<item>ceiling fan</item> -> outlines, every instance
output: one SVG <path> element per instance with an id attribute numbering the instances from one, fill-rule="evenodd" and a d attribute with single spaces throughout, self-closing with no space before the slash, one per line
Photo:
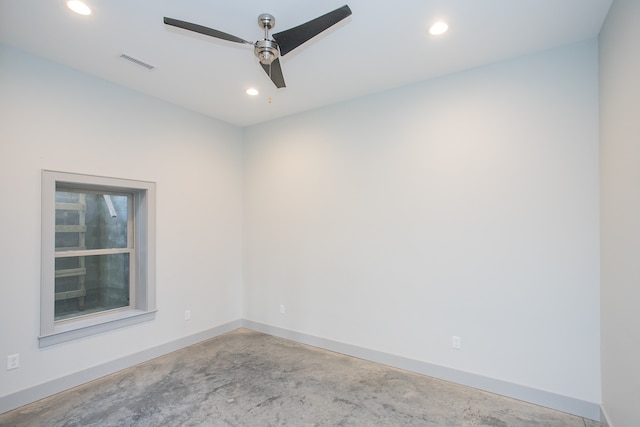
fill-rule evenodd
<path id="1" fill-rule="evenodd" d="M 349 16 L 352 12 L 349 7 L 346 5 L 305 23 L 287 30 L 273 34 L 270 40 L 268 31 L 275 26 L 275 18 L 269 14 L 262 14 L 258 17 L 258 21 L 265 33 L 264 38 L 253 43 L 224 32 L 196 24 L 171 18 L 164 17 L 165 24 L 177 27 L 209 36 L 232 42 L 253 45 L 255 54 L 259 60 L 260 64 L 277 88 L 286 87 L 280 63 L 279 57 L 285 55 L 312 38 Z"/>

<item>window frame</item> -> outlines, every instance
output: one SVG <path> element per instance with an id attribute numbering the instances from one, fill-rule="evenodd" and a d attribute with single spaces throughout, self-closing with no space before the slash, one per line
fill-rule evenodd
<path id="1" fill-rule="evenodd" d="M 42 199 L 41 212 L 41 274 L 39 347 L 44 347 L 155 319 L 156 307 L 155 278 L 155 183 L 152 182 L 43 170 L 41 194 Z M 55 321 L 55 260 L 56 256 L 55 243 L 55 194 L 58 187 L 83 191 L 105 191 L 113 193 L 132 193 L 133 211 L 133 261 L 130 267 L 134 281 L 130 286 L 132 293 L 131 304 L 127 307 Z"/>

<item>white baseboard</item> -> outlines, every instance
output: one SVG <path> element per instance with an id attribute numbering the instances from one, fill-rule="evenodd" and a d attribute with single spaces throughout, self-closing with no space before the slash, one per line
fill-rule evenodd
<path id="1" fill-rule="evenodd" d="M 615 427 L 614 424 L 613 424 L 609 421 L 610 419 L 604 406 L 601 406 L 601 417 L 600 421 L 604 423 L 609 427 Z"/>
<path id="2" fill-rule="evenodd" d="M 305 334 L 247 320 L 243 320 L 243 326 L 246 328 L 320 348 L 409 371 L 494 393 L 586 418 L 597 421 L 604 420 L 601 409 L 599 404 L 540 390 L 533 388 L 487 377 L 381 352 Z"/>
<path id="3" fill-rule="evenodd" d="M 222 334 L 242 327 L 243 321 L 237 320 L 226 324 L 152 348 L 65 376 L 0 398 L 0 414 L 30 403 L 108 375 L 129 367 L 142 363 L 186 347 L 215 337 Z"/>
<path id="4" fill-rule="evenodd" d="M 241 319 L 229 323 L 118 359 L 41 384 L 0 398 L 0 414 L 124 369 L 228 332 L 242 327 L 324 349 L 378 363 L 491 392 L 597 421 L 607 420 L 599 404 L 581 400 L 512 383 L 440 366 L 318 337 L 256 322 Z"/>

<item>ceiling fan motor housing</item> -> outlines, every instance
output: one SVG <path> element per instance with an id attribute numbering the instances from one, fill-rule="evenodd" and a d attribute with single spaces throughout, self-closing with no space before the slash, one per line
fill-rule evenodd
<path id="1" fill-rule="evenodd" d="M 273 61 L 279 57 L 279 50 L 278 45 L 275 41 L 269 40 L 260 40 L 255 43 L 254 53 L 259 59 L 260 63 L 267 65 L 271 64 Z"/>

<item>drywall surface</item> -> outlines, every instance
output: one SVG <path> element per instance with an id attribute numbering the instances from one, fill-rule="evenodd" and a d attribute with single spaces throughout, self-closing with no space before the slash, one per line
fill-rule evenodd
<path id="1" fill-rule="evenodd" d="M 241 131 L 236 128 L 0 45 L 0 198 L 3 207 L 0 211 L 0 258 L 1 262 L 0 307 L 0 397 L 175 341 L 241 318 L 242 297 L 241 214 L 242 158 Z M 43 169 L 157 182 L 157 221 L 156 240 L 157 314 L 155 320 L 103 334 L 45 348 L 38 348 L 40 288 L 40 178 Z M 21 367 L 10 371 L 3 369 L 8 354 L 20 353 Z M 184 321 L 184 311 L 191 310 L 191 321 Z"/>
<path id="2" fill-rule="evenodd" d="M 601 296 L 602 318 L 602 375 L 604 411 L 612 427 L 635 426 L 640 422 L 640 407 L 638 403 L 640 384 L 640 309 L 640 192 L 640 122 L 638 118 L 640 110 L 640 58 L 638 54 L 640 47 L 640 2 L 633 0 L 615 0 L 602 29 L 599 40 L 600 61 L 601 191 L 602 289 Z"/>
<path id="3" fill-rule="evenodd" d="M 592 402 L 600 404 L 599 313 L 599 215 L 597 42 L 593 40 L 421 83 L 245 129 L 244 240 L 245 316 L 247 320 Z M 452 336 L 461 337 L 461 349 L 452 349 Z"/>

